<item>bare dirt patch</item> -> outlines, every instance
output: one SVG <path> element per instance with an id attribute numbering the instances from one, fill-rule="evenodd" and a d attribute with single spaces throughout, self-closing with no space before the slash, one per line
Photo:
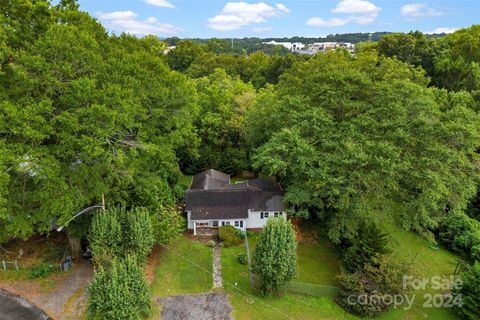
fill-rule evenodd
<path id="1" fill-rule="evenodd" d="M 54 275 L 47 279 L 39 280 L 30 280 L 0 281 L 0 288 L 3 288 L 12 293 L 25 298 L 46 312 L 51 318 L 61 320 L 80 319 L 86 307 L 86 288 L 92 276 L 93 272 L 91 264 L 85 260 L 79 260 L 71 271 L 67 273 Z"/>
<path id="2" fill-rule="evenodd" d="M 232 320 L 231 314 L 232 310 L 227 297 L 225 294 L 213 293 L 204 293 L 206 294 L 182 295 L 172 296 L 158 299 L 157 302 L 161 307 L 161 320 L 203 320 L 207 319 L 212 320 Z"/>

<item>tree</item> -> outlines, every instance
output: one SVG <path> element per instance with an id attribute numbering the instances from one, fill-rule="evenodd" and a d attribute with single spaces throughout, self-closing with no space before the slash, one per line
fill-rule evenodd
<path id="1" fill-rule="evenodd" d="M 273 91 L 266 91 L 252 107 L 248 117 L 257 119 L 249 123 L 249 133 L 259 135 L 248 139 L 254 142 L 253 167 L 268 176 L 277 176 L 287 189 L 285 197 L 293 209 L 300 213 L 319 216 L 329 227 L 329 238 L 338 243 L 343 238 L 354 239 L 359 222 L 373 215 L 394 217 L 402 226 L 426 235 L 437 225 L 438 218 L 446 211 L 462 210 L 476 192 L 476 182 L 479 176 L 476 164 L 480 125 L 478 115 L 468 107 L 465 99 L 440 100 L 438 89 L 428 89 L 424 71 L 391 58 L 380 57 L 371 50 L 352 57 L 342 52 L 332 52 L 322 55 L 317 55 L 306 62 L 297 64 L 282 76 L 280 81 Z"/>
<path id="2" fill-rule="evenodd" d="M 389 57 L 395 57 L 404 62 L 417 66 L 421 66 L 427 73 L 431 77 L 434 73 L 434 61 L 439 50 L 435 38 L 429 38 L 420 31 L 415 31 L 407 34 L 401 33 L 385 34 L 378 42 L 378 50 L 379 54 Z"/>
<path id="3" fill-rule="evenodd" d="M 148 211 L 143 208 L 133 208 L 128 210 L 123 207 L 118 208 L 114 207 L 105 211 L 101 211 L 94 214 L 91 225 L 91 230 L 89 236 L 90 244 L 92 252 L 96 260 L 100 265 L 109 262 L 114 257 L 124 257 L 128 255 L 133 255 L 140 260 L 137 261 L 141 264 L 145 261 L 152 248 L 154 241 L 153 229 Z"/>
<path id="4" fill-rule="evenodd" d="M 364 268 L 351 273 L 343 271 L 338 278 L 339 286 L 339 294 L 336 300 L 341 306 L 350 312 L 363 316 L 371 317 L 376 316 L 388 310 L 392 305 L 388 303 L 387 299 L 382 298 L 386 296 L 394 297 L 398 295 L 404 294 L 406 290 L 403 286 L 403 278 L 405 274 L 408 274 L 409 270 L 405 264 L 397 262 L 388 257 L 384 256 L 379 259 L 377 266 L 368 265 Z"/>
<path id="5" fill-rule="evenodd" d="M 459 276 L 462 281 L 462 285 L 454 288 L 453 292 L 455 296 L 461 296 L 462 306 L 457 308 L 459 312 L 463 318 L 471 320 L 478 319 L 478 315 L 480 314 L 480 262 L 476 261 L 472 266 L 468 266 Z"/>
<path id="6" fill-rule="evenodd" d="M 391 253 L 391 251 L 388 247 L 388 235 L 384 233 L 373 223 L 368 224 L 364 222 L 360 225 L 357 236 L 352 240 L 352 244 L 346 251 L 343 260 L 343 264 L 347 271 L 352 272 L 364 269 L 366 265 L 377 266 L 381 258 L 385 255 Z"/>
<path id="7" fill-rule="evenodd" d="M 199 97 L 199 104 L 201 108 L 200 115 L 195 122 L 197 134 L 201 141 L 198 156 L 184 164 L 185 171 L 193 173 L 210 168 L 215 168 L 230 173 L 239 172 L 248 168 L 248 153 L 246 143 L 246 131 L 245 114 L 255 99 L 255 92 L 251 85 L 246 84 L 239 79 L 229 77 L 223 69 L 216 69 L 214 73 L 206 77 L 196 80 L 196 86 Z"/>
<path id="8" fill-rule="evenodd" d="M 255 249 L 253 260 L 254 272 L 259 277 L 261 291 L 265 294 L 275 293 L 283 287 L 296 276 L 297 252 L 296 254 L 297 245 L 295 232 L 291 223 L 281 218 L 274 218 L 268 220 L 266 225 L 261 234 Z"/>
<path id="9" fill-rule="evenodd" d="M 202 46 L 194 43 L 193 41 L 187 40 L 182 40 L 177 43 L 175 48 L 173 50 L 169 51 L 166 57 L 167 64 L 169 65 L 171 69 L 176 70 L 182 72 L 187 70 L 194 61 L 204 53 L 204 50 Z"/>
<path id="10" fill-rule="evenodd" d="M 162 205 L 172 207 L 175 200 L 173 189 L 180 173 L 177 152 L 190 155 L 196 152 L 196 139 L 192 121 L 196 116 L 197 108 L 195 89 L 186 77 L 168 69 L 164 62 L 162 43 L 155 37 L 138 38 L 130 35 L 109 36 L 101 24 L 87 14 L 79 11 L 75 1 L 63 1 L 52 7 L 48 1 L 23 1 L 6 3 L 0 10 L 0 18 L 8 33 L 0 32 L 0 57 L 4 58 L 1 66 L 0 89 L 0 154 L 0 202 L 5 205 L 0 211 L 0 242 L 16 237 L 25 239 L 35 233 L 47 233 L 53 231 L 55 225 L 63 225 L 77 212 L 84 208 L 98 203 L 103 192 L 111 205 L 146 206 L 153 216 Z M 156 190 L 161 190 L 161 196 L 151 197 Z"/>
<path id="11" fill-rule="evenodd" d="M 96 320 L 98 319 L 113 320 L 122 319 L 131 320 L 144 319 L 150 312 L 150 300 L 149 289 L 144 277 L 143 270 L 137 263 L 138 258 L 132 255 L 128 255 L 123 259 L 113 259 L 109 268 L 105 268 L 100 266 L 88 288 L 88 311 L 87 315 L 88 319 Z"/>

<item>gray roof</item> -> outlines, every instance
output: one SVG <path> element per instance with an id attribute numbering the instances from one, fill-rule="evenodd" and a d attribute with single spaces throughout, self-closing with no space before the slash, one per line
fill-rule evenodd
<path id="1" fill-rule="evenodd" d="M 272 180 L 268 179 L 260 178 L 237 184 L 231 184 L 225 183 L 224 175 L 221 172 L 208 170 L 194 177 L 198 177 L 196 181 L 192 182 L 192 186 L 187 192 L 185 200 L 187 211 L 191 211 L 191 220 L 223 219 L 248 218 L 248 210 L 251 209 L 258 211 L 284 211 L 285 207 L 282 199 L 283 195 L 280 185 Z M 209 171 L 214 172 L 215 178 L 205 178 Z"/>
<path id="2" fill-rule="evenodd" d="M 212 190 L 221 188 L 225 185 L 229 184 L 230 180 L 230 176 L 224 173 L 217 171 L 213 169 L 209 169 L 198 174 L 193 177 L 190 189 L 195 189 Z"/>

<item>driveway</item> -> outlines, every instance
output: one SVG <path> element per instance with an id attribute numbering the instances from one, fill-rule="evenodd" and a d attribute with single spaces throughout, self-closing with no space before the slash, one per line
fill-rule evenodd
<path id="1" fill-rule="evenodd" d="M 162 306 L 161 311 L 161 320 L 168 320 L 230 320 L 232 319 L 230 315 L 232 309 L 225 294 L 209 293 L 203 294 L 181 295 L 171 296 L 156 300 Z"/>
<path id="2" fill-rule="evenodd" d="M 30 303 L 26 300 L 20 297 L 14 295 L 0 288 L 0 320 L 43 320 L 50 319 L 46 314 L 35 306 Z"/>

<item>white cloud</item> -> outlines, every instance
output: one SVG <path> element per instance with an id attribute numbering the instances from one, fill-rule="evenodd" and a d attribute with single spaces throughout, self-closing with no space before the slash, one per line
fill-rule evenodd
<path id="1" fill-rule="evenodd" d="M 324 19 L 317 17 L 311 17 L 306 23 L 307 25 L 315 27 L 335 27 L 344 25 L 348 23 L 350 19 L 346 18 L 347 19 L 338 18 Z"/>
<path id="2" fill-rule="evenodd" d="M 239 28 L 253 24 L 266 22 L 268 18 L 282 15 L 291 11 L 284 5 L 280 3 L 273 7 L 263 2 L 250 4 L 245 2 L 227 2 L 220 14 L 208 19 L 208 26 L 213 29 L 223 31 L 227 31 L 239 29 Z"/>
<path id="3" fill-rule="evenodd" d="M 428 7 L 426 4 L 422 3 L 410 3 L 412 4 L 407 4 L 402 6 L 401 9 L 401 15 L 411 19 L 416 18 L 418 18 L 430 16 L 439 16 L 444 14 L 444 13 L 436 9 Z"/>
<path id="4" fill-rule="evenodd" d="M 113 12 L 98 12 L 95 14 L 104 24 L 107 28 L 116 31 L 129 33 L 135 35 L 140 35 L 155 34 L 153 35 L 164 34 L 169 35 L 176 34 L 182 30 L 182 29 L 167 23 L 161 23 L 154 17 L 149 17 L 143 21 L 137 19 L 137 14 L 131 11 L 117 11 Z"/>
<path id="5" fill-rule="evenodd" d="M 341 0 L 334 9 L 330 10 L 335 13 L 360 14 L 377 14 L 381 9 L 374 4 L 368 1 L 362 0 Z"/>
<path id="6" fill-rule="evenodd" d="M 169 8 L 173 8 L 175 7 L 172 3 L 167 0 L 144 0 L 145 2 L 146 3 L 154 6 L 161 7 Z"/>
<path id="7" fill-rule="evenodd" d="M 452 27 L 439 27 L 429 32 L 425 32 L 428 34 L 440 34 L 444 33 L 447 34 L 452 33 L 458 30 L 460 28 Z"/>
<path id="8" fill-rule="evenodd" d="M 369 24 L 375 20 L 381 10 L 381 8 L 370 2 L 365 0 L 342 0 L 330 11 L 334 13 L 346 14 L 346 17 L 335 17 L 328 19 L 317 17 L 313 17 L 307 20 L 306 24 L 310 26 L 319 27 L 335 27 L 342 26 L 348 23 Z"/>
<path id="9" fill-rule="evenodd" d="M 272 27 L 256 27 L 251 30 L 256 33 L 261 33 L 266 32 L 272 30 Z"/>

